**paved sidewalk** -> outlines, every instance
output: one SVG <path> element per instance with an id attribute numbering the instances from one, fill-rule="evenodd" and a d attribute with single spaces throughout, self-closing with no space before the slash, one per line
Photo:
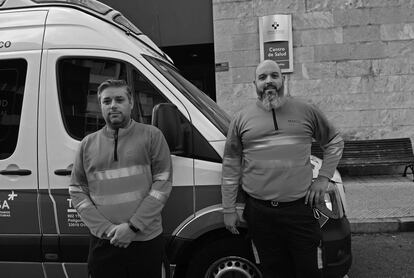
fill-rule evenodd
<path id="1" fill-rule="evenodd" d="M 414 184 L 411 174 L 406 177 L 399 175 L 381 175 L 357 177 L 342 176 L 345 189 L 348 209 L 348 218 L 351 224 L 351 231 L 355 233 L 397 232 L 408 231 L 414 231 Z"/>

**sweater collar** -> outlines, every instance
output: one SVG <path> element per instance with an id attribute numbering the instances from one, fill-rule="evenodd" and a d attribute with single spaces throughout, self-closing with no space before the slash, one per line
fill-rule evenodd
<path id="1" fill-rule="evenodd" d="M 129 133 L 132 129 L 136 122 L 135 121 L 131 119 L 128 125 L 124 128 L 119 128 L 118 131 L 118 137 L 121 137 Z M 111 128 L 107 125 L 105 125 L 103 129 L 103 133 L 107 136 L 112 138 L 114 136 L 115 130 Z"/>

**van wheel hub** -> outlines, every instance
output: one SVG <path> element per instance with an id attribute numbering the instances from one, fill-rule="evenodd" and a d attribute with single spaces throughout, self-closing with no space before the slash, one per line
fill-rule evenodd
<path id="1" fill-rule="evenodd" d="M 213 263 L 209 268 L 206 273 L 205 278 L 225 278 L 229 277 L 246 278 L 257 278 L 261 277 L 260 273 L 256 266 L 252 262 L 240 257 L 233 256 L 229 257 L 225 257 L 218 260 Z"/>

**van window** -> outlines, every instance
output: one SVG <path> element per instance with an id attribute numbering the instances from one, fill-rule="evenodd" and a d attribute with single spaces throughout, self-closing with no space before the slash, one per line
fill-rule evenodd
<path id="1" fill-rule="evenodd" d="M 22 59 L 14 59 L 10 60 L 0 60 L 0 159 L 5 159 L 11 156 L 15 149 L 17 144 L 22 107 L 24 90 L 27 71 L 27 62 Z"/>
<path id="2" fill-rule="evenodd" d="M 58 64 L 58 78 L 59 82 L 58 87 L 62 117 L 66 129 L 69 135 L 75 139 L 81 140 L 87 135 L 98 130 L 104 126 L 105 122 L 101 114 L 100 107 L 97 96 L 97 88 L 104 81 L 111 79 L 119 79 L 126 80 L 132 90 L 133 94 L 134 105 L 131 116 L 135 121 L 146 124 L 152 124 L 152 110 L 157 104 L 169 102 L 158 89 L 131 64 L 115 60 L 87 57 L 89 58 L 69 58 L 61 59 Z M 216 162 L 222 160 L 201 135 L 181 113 L 180 115 L 181 126 L 185 132 L 179 136 L 188 141 L 177 155 L 192 158 L 201 158 Z M 194 130 L 193 136 L 189 136 L 189 130 Z"/>
<path id="3" fill-rule="evenodd" d="M 153 66 L 173 84 L 179 89 L 181 93 L 199 109 L 224 135 L 227 135 L 228 127 L 230 123 L 230 118 L 225 111 L 224 111 L 211 99 L 207 95 L 186 79 L 180 74 L 176 68 L 169 64 L 163 61 L 153 57 L 147 55 L 143 55 Z"/>
<path id="4" fill-rule="evenodd" d="M 69 59 L 63 59 L 59 61 L 58 68 L 59 84 L 58 84 L 61 109 L 64 124 L 69 135 L 75 139 L 80 140 L 85 136 L 103 127 L 105 122 L 101 114 L 100 108 L 97 97 L 97 88 L 103 82 L 109 79 L 120 79 L 127 80 L 126 67 L 125 63 L 106 59 L 74 58 Z"/>

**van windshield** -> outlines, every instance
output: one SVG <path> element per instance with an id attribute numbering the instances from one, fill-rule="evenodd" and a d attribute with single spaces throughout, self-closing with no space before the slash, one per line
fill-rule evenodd
<path id="1" fill-rule="evenodd" d="M 209 97 L 194 85 L 183 77 L 177 70 L 176 68 L 167 63 L 153 57 L 143 55 L 153 66 L 183 93 L 205 116 L 225 135 L 227 135 L 228 127 L 230 122 L 230 118 L 226 112 L 225 112 Z"/>

